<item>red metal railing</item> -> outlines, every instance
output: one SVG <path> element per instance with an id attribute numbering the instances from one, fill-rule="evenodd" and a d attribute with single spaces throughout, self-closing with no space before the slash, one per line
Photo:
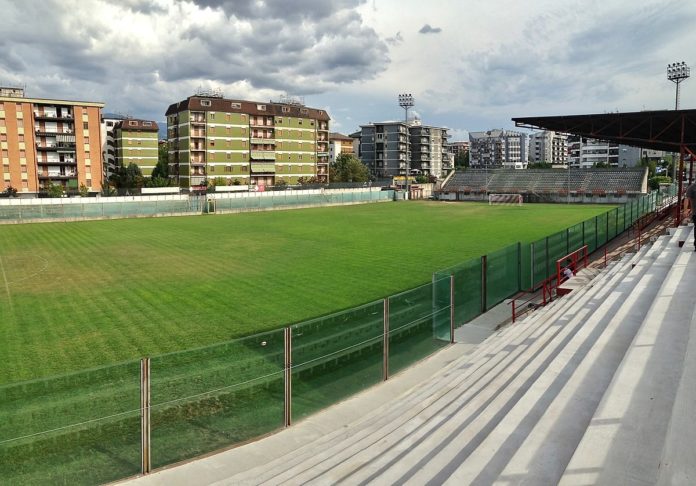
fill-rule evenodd
<path id="1" fill-rule="evenodd" d="M 580 268 L 584 268 L 588 266 L 588 246 L 586 245 L 572 252 L 556 261 L 556 282 L 560 284 L 563 281 L 568 279 L 566 278 L 562 279 L 562 275 L 561 264 L 567 262 L 574 276 Z M 578 267 L 581 263 L 582 267 Z"/>

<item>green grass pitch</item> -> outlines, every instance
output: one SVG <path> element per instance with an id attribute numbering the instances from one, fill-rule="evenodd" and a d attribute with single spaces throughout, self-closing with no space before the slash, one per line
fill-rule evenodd
<path id="1" fill-rule="evenodd" d="M 280 327 L 374 300 L 429 281 L 432 272 L 520 241 L 530 242 L 610 209 L 606 206 L 542 205 L 496 206 L 474 203 L 413 202 L 224 215 L 2 226 L 0 230 L 0 352 L 0 384 L 36 378 L 136 358 L 201 346 Z"/>

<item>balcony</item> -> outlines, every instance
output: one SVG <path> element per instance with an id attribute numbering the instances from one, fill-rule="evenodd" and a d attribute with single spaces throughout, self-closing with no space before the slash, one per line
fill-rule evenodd
<path id="1" fill-rule="evenodd" d="M 250 126 L 255 127 L 273 127 L 274 125 L 273 120 L 271 119 L 267 120 L 252 118 L 250 120 Z"/>
<path id="2" fill-rule="evenodd" d="M 274 163 L 251 163 L 251 172 L 255 174 L 274 174 L 276 171 Z"/>
<path id="3" fill-rule="evenodd" d="M 57 144 L 57 148 L 58 152 L 75 152 L 76 146 L 77 145 L 73 142 L 58 142 Z"/>
<path id="4" fill-rule="evenodd" d="M 64 158 L 66 159 L 58 160 L 38 160 L 37 163 L 39 165 L 66 165 L 64 166 L 72 165 L 76 165 L 76 160 L 72 158 Z"/>
<path id="5" fill-rule="evenodd" d="M 34 119 L 37 120 L 63 121 L 72 121 L 74 116 L 70 113 L 46 113 L 34 112 Z"/>
<path id="6" fill-rule="evenodd" d="M 204 138 L 205 136 L 205 131 L 203 130 L 192 130 L 191 133 L 191 138 Z"/>
<path id="7" fill-rule="evenodd" d="M 42 151 L 57 151 L 57 144 L 55 143 L 45 143 L 47 144 L 36 143 L 36 146 L 37 150 Z"/>
<path id="8" fill-rule="evenodd" d="M 268 138 L 262 137 L 257 138 L 253 137 L 255 138 L 251 138 L 251 144 L 261 145 L 264 144 L 270 144 L 274 145 L 276 144 L 276 140 L 272 138 Z"/>
<path id="9" fill-rule="evenodd" d="M 193 151 L 205 151 L 205 148 L 203 144 L 196 144 L 192 143 L 190 146 L 190 150 Z"/>
<path id="10" fill-rule="evenodd" d="M 38 179 L 48 179 L 65 180 L 77 177 L 77 173 L 75 172 L 58 173 L 54 172 L 46 172 L 38 174 Z"/>
<path id="11" fill-rule="evenodd" d="M 251 151 L 251 159 L 254 160 L 271 160 L 275 161 L 276 159 L 276 153 L 273 151 L 266 151 L 260 150 L 262 151 Z"/>

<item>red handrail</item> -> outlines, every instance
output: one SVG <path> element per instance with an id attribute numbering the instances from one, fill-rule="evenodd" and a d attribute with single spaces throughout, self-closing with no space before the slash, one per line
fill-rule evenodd
<path id="1" fill-rule="evenodd" d="M 588 266 L 588 246 L 584 244 L 584 246 L 572 252 L 556 261 L 556 279 L 557 283 L 562 283 L 561 267 L 561 263 L 570 260 L 570 267 L 574 276 L 579 269 L 579 264 L 582 262 L 583 268 Z"/>

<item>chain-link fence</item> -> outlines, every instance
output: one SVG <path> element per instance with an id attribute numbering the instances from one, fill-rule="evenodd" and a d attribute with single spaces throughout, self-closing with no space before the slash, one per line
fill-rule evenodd
<path id="1" fill-rule="evenodd" d="M 530 288 L 555 272 L 555 260 L 585 245 L 596 248 L 633 225 L 640 217 L 659 208 L 674 196 L 654 193 L 531 243 L 518 243 L 435 273 L 431 282 L 387 298 L 288 327 L 198 349 L 189 350 L 56 377 L 0 386 L 0 477 L 9 484 L 55 483 L 72 484 L 104 483 L 186 460 L 270 433 L 340 401 L 383 380 L 453 342 L 454 330 L 520 290 Z"/>

